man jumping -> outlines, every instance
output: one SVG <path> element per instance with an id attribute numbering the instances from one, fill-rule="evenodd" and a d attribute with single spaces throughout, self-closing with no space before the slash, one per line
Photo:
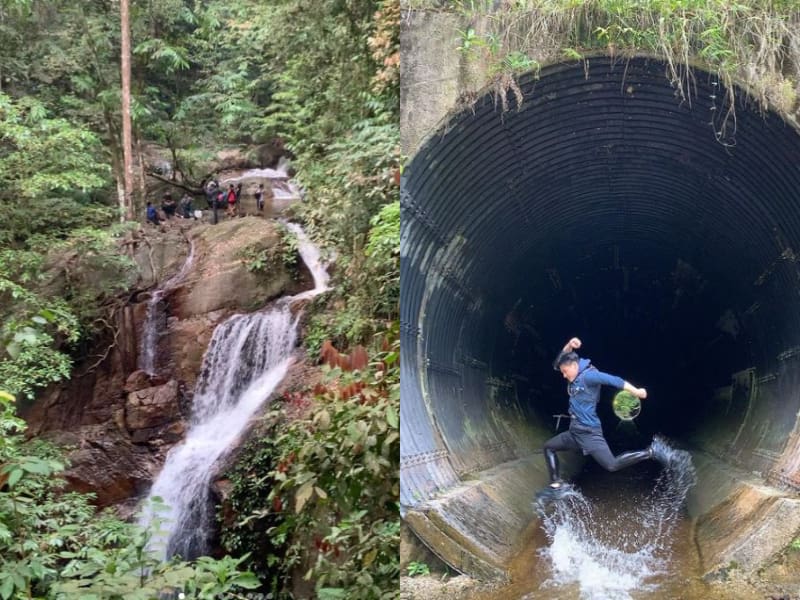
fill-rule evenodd
<path id="1" fill-rule="evenodd" d="M 599 371 L 592 365 L 589 359 L 581 358 L 573 351 L 581 347 L 582 343 L 578 338 L 571 338 L 554 361 L 554 369 L 559 370 L 568 382 L 570 424 L 569 430 L 553 437 L 544 444 L 545 459 L 551 482 L 549 486 L 557 491 L 564 483 L 560 478 L 557 451 L 568 450 L 581 450 L 584 455 L 590 455 L 607 471 L 616 471 L 644 460 L 655 458 L 654 444 L 643 450 L 625 452 L 615 457 L 611 452 L 603 434 L 601 424 L 596 412 L 596 407 L 599 400 L 601 386 L 606 385 L 627 391 L 642 399 L 647 398 L 647 391 L 643 388 L 638 388 L 619 377 Z"/>

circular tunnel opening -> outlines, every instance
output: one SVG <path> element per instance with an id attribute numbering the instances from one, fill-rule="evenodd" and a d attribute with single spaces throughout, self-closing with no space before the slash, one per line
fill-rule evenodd
<path id="1" fill-rule="evenodd" d="M 542 441 L 555 432 L 553 415 L 566 412 L 566 383 L 550 364 L 558 351 L 572 335 L 584 340 L 580 355 L 591 358 L 597 367 L 649 390 L 635 429 L 617 427 L 606 389 L 598 411 L 612 450 L 618 452 L 661 432 L 683 445 L 796 490 L 800 481 L 795 453 L 800 349 L 798 243 L 800 239 L 800 135 L 795 127 L 774 113 L 757 110 L 737 88 L 733 107 L 728 92 L 713 74 L 697 71 L 685 99 L 665 76 L 666 64 L 654 59 L 592 58 L 587 72 L 582 63 L 554 65 L 519 81 L 524 100 L 503 111 L 489 94 L 456 116 L 422 146 L 405 171 L 401 195 L 402 350 L 401 499 L 404 510 L 413 509 L 502 464 L 536 454 Z M 422 524 L 414 529 L 425 539 Z"/>

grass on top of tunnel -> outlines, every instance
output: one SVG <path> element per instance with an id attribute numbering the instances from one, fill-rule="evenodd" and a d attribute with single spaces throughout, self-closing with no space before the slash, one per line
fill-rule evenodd
<path id="1" fill-rule="evenodd" d="M 800 111 L 798 100 L 800 69 L 800 4 L 795 0 L 741 0 L 735 3 L 724 0 L 520 0 L 505 2 L 496 10 L 492 0 L 457 0 L 443 3 L 432 0 L 406 0 L 406 10 L 437 10 L 462 15 L 463 26 L 453 44 L 467 61 L 478 65 L 490 77 L 492 86 L 505 111 L 509 92 L 515 94 L 519 104 L 523 97 L 515 77 L 522 73 L 538 73 L 543 64 L 564 61 L 581 61 L 588 75 L 591 67 L 589 56 L 601 54 L 624 59 L 639 54 L 651 55 L 666 62 L 666 75 L 680 99 L 690 102 L 695 77 L 692 66 L 697 66 L 712 72 L 726 88 L 725 106 L 720 107 L 720 129 L 722 133 L 735 122 L 734 83 L 742 86 L 762 110 L 773 109 L 786 116 L 796 117 Z M 463 93 L 465 101 L 475 100 L 477 94 Z"/>

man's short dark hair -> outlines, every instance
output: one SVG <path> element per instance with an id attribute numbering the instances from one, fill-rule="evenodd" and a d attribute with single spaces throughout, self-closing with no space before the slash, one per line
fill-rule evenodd
<path id="1" fill-rule="evenodd" d="M 558 355 L 553 363 L 553 368 L 558 371 L 561 365 L 568 363 L 575 362 L 579 362 L 579 356 L 576 352 L 572 351 L 567 352 L 562 351 Z"/>

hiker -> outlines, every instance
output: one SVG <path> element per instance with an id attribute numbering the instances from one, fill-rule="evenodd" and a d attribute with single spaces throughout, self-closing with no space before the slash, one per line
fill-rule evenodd
<path id="1" fill-rule="evenodd" d="M 257 191 L 255 193 L 255 198 L 258 211 L 263 211 L 264 201 L 264 186 L 262 182 L 258 187 Z"/>
<path id="2" fill-rule="evenodd" d="M 148 201 L 146 207 L 146 222 L 154 224 L 152 225 L 159 226 L 160 220 L 157 211 L 150 201 Z"/>
<path id="3" fill-rule="evenodd" d="M 240 182 L 236 185 L 235 191 L 236 207 L 238 212 L 238 210 L 240 205 L 240 199 L 242 188 L 242 183 Z"/>
<path id="4" fill-rule="evenodd" d="M 208 206 L 209 209 L 213 208 L 213 205 L 217 196 L 219 192 L 219 183 L 214 179 L 207 183 L 204 189 Z"/>
<path id="5" fill-rule="evenodd" d="M 162 209 L 167 219 L 171 219 L 175 215 L 176 209 L 176 204 L 169 192 L 164 194 L 162 201 Z"/>
<path id="6" fill-rule="evenodd" d="M 550 488 L 558 490 L 565 484 L 560 478 L 557 451 L 570 450 L 581 450 L 584 455 L 589 455 L 605 469 L 609 471 L 616 471 L 644 460 L 656 458 L 656 451 L 653 444 L 643 450 L 625 452 L 616 457 L 612 454 L 604 437 L 596 409 L 602 384 L 628 391 L 640 399 L 648 397 L 646 389 L 636 387 L 619 377 L 602 372 L 592 366 L 590 359 L 580 358 L 574 350 L 580 348 L 582 344 L 578 338 L 571 338 L 553 362 L 554 369 L 559 371 L 568 382 L 570 425 L 568 431 L 558 434 L 544 443 L 544 451 L 546 463 L 550 478 Z"/>
<path id="7" fill-rule="evenodd" d="M 227 210 L 227 214 L 231 216 L 235 216 L 236 206 L 237 199 L 235 190 L 233 184 L 229 184 L 229 187 L 226 196 L 228 206 Z"/>
<path id="8" fill-rule="evenodd" d="M 180 201 L 180 205 L 181 213 L 184 218 L 195 218 L 192 203 L 192 197 L 186 192 L 182 197 Z"/>
<path id="9" fill-rule="evenodd" d="M 223 190 L 219 189 L 216 193 L 212 202 L 211 201 L 212 215 L 212 222 L 214 225 L 218 224 L 219 219 L 218 215 L 218 211 L 222 206 L 224 202 L 225 193 Z"/>

